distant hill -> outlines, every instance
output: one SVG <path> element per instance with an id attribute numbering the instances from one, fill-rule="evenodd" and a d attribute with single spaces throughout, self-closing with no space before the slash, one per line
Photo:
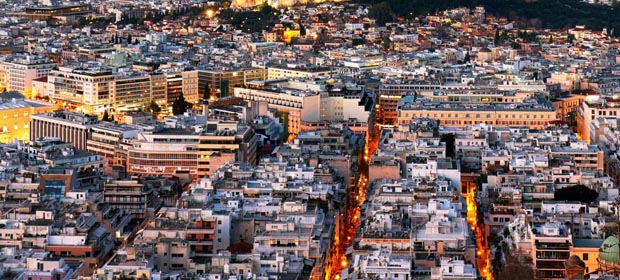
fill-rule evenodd
<path id="1" fill-rule="evenodd" d="M 358 3 L 376 5 L 377 8 L 370 9 L 372 14 L 383 21 L 400 16 L 407 18 L 464 6 L 472 8 L 479 5 L 484 6 L 488 14 L 506 17 L 512 20 L 520 20 L 531 25 L 538 25 L 545 28 L 559 29 L 576 25 L 585 25 L 588 29 L 601 30 L 605 27 L 609 30 L 614 27 L 616 36 L 620 35 L 620 5 L 608 6 L 587 4 L 578 0 L 352 0 Z"/>

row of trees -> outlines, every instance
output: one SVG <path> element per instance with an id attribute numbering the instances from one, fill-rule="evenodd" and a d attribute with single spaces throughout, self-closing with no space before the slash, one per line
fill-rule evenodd
<path id="1" fill-rule="evenodd" d="M 432 1 L 420 0 L 355 0 L 359 3 L 372 5 L 369 11 L 370 15 L 377 20 L 378 24 L 382 25 L 399 17 L 410 19 L 420 15 L 424 15 L 463 6 L 472 8 L 479 5 L 484 6 L 488 14 L 506 17 L 510 20 L 516 20 L 530 26 L 557 29 L 582 25 L 595 30 L 601 30 L 606 27 L 609 33 L 613 30 L 612 36 L 620 36 L 620 4 L 616 4 L 617 8 L 601 5 L 592 5 L 579 0 L 540 0 L 536 1 L 524 0 L 436 0 Z"/>
<path id="2" fill-rule="evenodd" d="M 261 32 L 266 28 L 274 26 L 275 24 L 279 22 L 279 18 L 280 12 L 265 3 L 256 7 L 256 10 L 242 10 L 224 9 L 219 11 L 218 17 L 222 22 L 230 24 L 241 30 L 252 32 Z"/>

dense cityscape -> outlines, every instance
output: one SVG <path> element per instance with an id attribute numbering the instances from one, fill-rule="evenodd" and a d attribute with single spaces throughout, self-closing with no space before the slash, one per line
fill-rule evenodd
<path id="1" fill-rule="evenodd" d="M 620 2 L 608 0 L 435 0 L 363 0 L 341 1 L 307 0 L 197 0 L 163 1 L 28 0 L 0 2 L 0 279 L 21 280 L 247 280 L 332 280 L 387 279 L 394 280 L 589 279 L 620 280 Z"/>

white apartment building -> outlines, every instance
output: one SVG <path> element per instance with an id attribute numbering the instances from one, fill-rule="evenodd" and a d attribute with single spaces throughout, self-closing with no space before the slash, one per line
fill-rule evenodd
<path id="1" fill-rule="evenodd" d="M 288 129 L 289 133 L 296 134 L 300 132 L 300 127 L 301 121 L 315 122 L 320 120 L 320 97 L 319 92 L 315 90 L 311 83 L 305 83 L 282 81 L 278 82 L 260 81 L 249 82 L 250 88 L 234 88 L 234 96 L 249 101 L 267 102 L 269 108 L 274 109 L 281 113 L 288 114 Z"/>
<path id="2" fill-rule="evenodd" d="M 380 279 L 403 280 L 411 279 L 411 273 L 413 260 L 411 256 L 403 256 L 393 255 L 391 248 L 382 248 L 379 250 L 375 250 L 366 255 L 361 255 L 355 254 L 352 266 L 353 270 L 350 276 L 353 280 L 362 279 Z"/>
<path id="3" fill-rule="evenodd" d="M 267 79 L 271 80 L 275 79 L 296 78 L 312 78 L 310 79 L 325 77 L 329 77 L 332 73 L 332 69 L 325 67 L 307 67 L 303 65 L 289 64 L 282 66 L 274 66 L 268 67 L 267 72 Z"/>
<path id="4" fill-rule="evenodd" d="M 114 74 L 111 69 L 96 66 L 94 67 L 62 67 L 58 70 L 52 71 L 48 77 L 48 95 L 54 100 L 81 105 L 84 112 L 102 112 L 113 105 L 115 101 L 115 81 L 117 74 Z"/>
<path id="5" fill-rule="evenodd" d="M 50 61 L 49 58 L 43 56 L 30 54 L 15 54 L 4 57 L 0 62 L 0 83 L 6 86 L 7 91 L 17 91 L 21 93 L 28 93 L 32 91 L 32 80 L 39 78 L 45 77 L 58 65 L 55 63 Z"/>

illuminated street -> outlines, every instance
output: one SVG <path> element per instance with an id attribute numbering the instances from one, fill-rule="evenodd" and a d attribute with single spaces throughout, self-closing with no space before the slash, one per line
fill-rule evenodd
<path id="1" fill-rule="evenodd" d="M 494 279 L 490 269 L 491 263 L 490 252 L 483 225 L 478 217 L 476 197 L 476 188 L 469 188 L 465 195 L 467 206 L 467 220 L 476 239 L 476 257 L 478 270 L 481 275 L 487 279 Z"/>
<path id="2" fill-rule="evenodd" d="M 361 207 L 366 198 L 366 193 L 368 185 L 368 165 L 372 155 L 377 148 L 380 135 L 379 132 L 379 126 L 376 126 L 374 132 L 370 135 L 366 137 L 366 142 L 364 146 L 364 151 L 363 158 L 360 162 L 358 170 L 359 174 L 356 184 L 349 189 L 347 199 L 344 204 L 341 212 L 340 221 L 336 224 L 340 226 L 335 229 L 334 245 L 332 246 L 331 257 L 326 258 L 325 271 L 325 279 L 340 279 L 340 275 L 343 269 L 347 268 L 349 264 L 346 255 L 346 248 L 350 247 L 360 225 Z"/>

